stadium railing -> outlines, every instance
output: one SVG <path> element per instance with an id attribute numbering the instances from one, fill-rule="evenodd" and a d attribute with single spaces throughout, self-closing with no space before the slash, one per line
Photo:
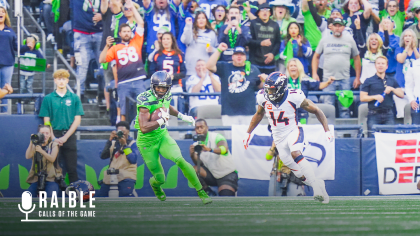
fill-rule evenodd
<path id="1" fill-rule="evenodd" d="M 389 132 L 389 131 L 393 132 L 400 131 L 403 133 L 411 133 L 420 132 L 420 125 L 416 125 L 412 124 L 414 125 L 374 125 L 372 126 L 372 130 L 375 132 L 382 132 L 386 131 Z"/>
<path id="2" fill-rule="evenodd" d="M 12 106 L 12 99 L 28 99 L 35 98 L 35 114 L 36 112 L 36 115 L 40 108 L 44 94 L 40 93 L 35 93 L 31 94 L 11 94 L 7 95 L 3 98 L 1 99 L 8 99 L 8 102 L 5 104 L 0 104 L 0 107 L 4 106 L 8 106 L 10 108 L 6 111 L 8 112 L 0 113 L 0 115 L 11 115 L 12 113 L 11 104 Z"/>

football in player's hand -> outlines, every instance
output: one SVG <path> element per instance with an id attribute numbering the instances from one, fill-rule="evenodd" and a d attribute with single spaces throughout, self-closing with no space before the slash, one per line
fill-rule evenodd
<path id="1" fill-rule="evenodd" d="M 164 107 L 162 107 L 157 109 L 151 114 L 149 122 L 150 121 L 156 121 L 161 118 L 162 118 L 162 113 L 160 109 L 165 110 L 163 111 L 167 112 L 169 111 Z"/>

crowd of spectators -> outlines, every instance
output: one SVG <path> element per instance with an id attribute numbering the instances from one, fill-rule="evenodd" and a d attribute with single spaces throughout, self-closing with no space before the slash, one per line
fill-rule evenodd
<path id="1" fill-rule="evenodd" d="M 94 59 L 101 63 L 106 85 L 115 79 L 115 98 L 119 98 L 120 114 L 125 115 L 125 96 L 135 97 L 139 93 L 147 89 L 150 77 L 155 71 L 166 70 L 174 79 L 172 92 L 197 92 L 204 93 L 221 92 L 220 99 L 213 97 L 191 97 L 186 111 L 195 116 L 199 105 L 221 104 L 223 125 L 247 123 L 245 118 L 255 113 L 255 92 L 260 89 L 267 75 L 275 71 L 279 71 L 288 75 L 290 88 L 301 88 L 308 97 L 308 91 L 321 90 L 327 92 L 344 91 L 339 96 L 354 96 L 347 91 L 355 91 L 370 78 L 383 76 L 377 70 L 376 59 L 385 57 L 387 66 L 384 81 L 396 79 L 395 87 L 405 92 L 403 97 L 385 89 L 393 82 L 385 83 L 379 90 L 390 92 L 392 118 L 403 118 L 405 104 L 411 104 L 414 124 L 420 122 L 416 115 L 418 111 L 418 86 L 419 82 L 420 0 L 381 0 L 377 1 L 361 0 L 334 1 L 324 0 L 260 0 L 251 2 L 219 0 L 94 0 L 74 1 L 68 0 L 54 1 L 46 0 L 41 3 L 41 20 L 47 27 L 48 40 L 55 40 L 60 51 L 63 47 L 62 42 L 70 42 L 71 53 L 74 57 L 82 96 L 90 59 Z M 12 32 L 6 10 L 8 6 L 0 7 L 0 36 L 10 46 L 0 48 L 9 58 L 0 59 L 0 86 L 10 82 L 15 36 Z M 335 96 L 312 97 L 315 101 L 335 105 L 340 118 L 354 117 L 357 107 L 352 111 Z M 69 40 L 62 39 L 66 24 L 71 26 L 71 35 Z M 110 106 L 108 91 L 105 89 L 108 110 Z M 359 104 L 359 97 L 355 96 L 354 103 Z M 376 109 L 390 110 L 380 105 Z M 384 100 L 375 95 L 375 101 Z"/>

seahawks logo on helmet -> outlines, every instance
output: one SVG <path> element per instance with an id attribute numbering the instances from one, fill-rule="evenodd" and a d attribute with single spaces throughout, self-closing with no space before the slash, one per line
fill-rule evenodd
<path id="1" fill-rule="evenodd" d="M 265 97 L 269 100 L 274 102 L 276 101 L 284 95 L 287 91 L 288 83 L 287 76 L 281 73 L 277 72 L 274 72 L 269 75 L 265 81 L 264 88 Z"/>
<path id="2" fill-rule="evenodd" d="M 151 77 L 151 89 L 153 93 L 156 98 L 161 99 L 165 97 L 169 92 L 172 85 L 172 79 L 170 75 L 165 71 L 156 71 Z M 156 93 L 156 88 L 157 86 L 162 87 L 167 87 L 167 90 L 164 95 L 158 95 L 157 91 Z"/>

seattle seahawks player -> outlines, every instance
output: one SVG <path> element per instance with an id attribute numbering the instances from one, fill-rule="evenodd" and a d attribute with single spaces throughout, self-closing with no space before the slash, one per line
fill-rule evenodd
<path id="1" fill-rule="evenodd" d="M 137 115 L 134 127 L 139 130 L 136 143 L 146 165 L 153 176 L 150 178 L 149 182 L 157 198 L 162 201 L 166 201 L 166 195 L 161 187 L 165 182 L 165 173 L 161 164 L 159 154 L 175 163 L 181 170 L 184 175 L 197 191 L 198 195 L 204 204 L 212 203 L 211 199 L 203 189 L 202 186 L 192 165 L 185 161 L 177 144 L 170 136 L 166 127 L 169 119 L 169 115 L 173 115 L 186 122 L 192 123 L 194 126 L 195 121 L 193 117 L 184 115 L 170 105 L 172 97 L 170 91 L 172 83 L 171 76 L 165 71 L 157 71 L 151 77 L 151 89 L 138 95 L 137 100 Z M 161 111 L 161 118 L 155 121 L 150 120 L 151 114 L 158 109 Z M 167 110 L 162 109 L 164 106 Z"/>
<path id="2" fill-rule="evenodd" d="M 299 178 L 305 179 L 304 183 L 312 187 L 314 191 L 314 199 L 325 203 L 329 203 L 329 197 L 325 189 L 325 184 L 323 180 L 316 178 L 314 171 L 309 163 L 302 155 L 304 140 L 304 136 L 303 129 L 298 126 L 297 116 L 296 112 L 298 108 L 302 108 L 311 113 L 315 114 L 317 118 L 323 126 L 328 141 L 332 142 L 334 138 L 328 127 L 327 119 L 322 111 L 310 100 L 306 98 L 303 92 L 299 89 L 288 89 L 288 80 L 287 76 L 278 72 L 272 72 L 265 81 L 264 88 L 264 94 L 257 94 L 258 110 L 254 115 L 250 124 L 245 138 L 243 142 L 246 150 L 248 147 L 252 132 L 265 115 L 269 120 L 271 126 L 273 139 L 280 154 L 281 159 L 285 165 L 289 167 L 294 173 Z"/>

